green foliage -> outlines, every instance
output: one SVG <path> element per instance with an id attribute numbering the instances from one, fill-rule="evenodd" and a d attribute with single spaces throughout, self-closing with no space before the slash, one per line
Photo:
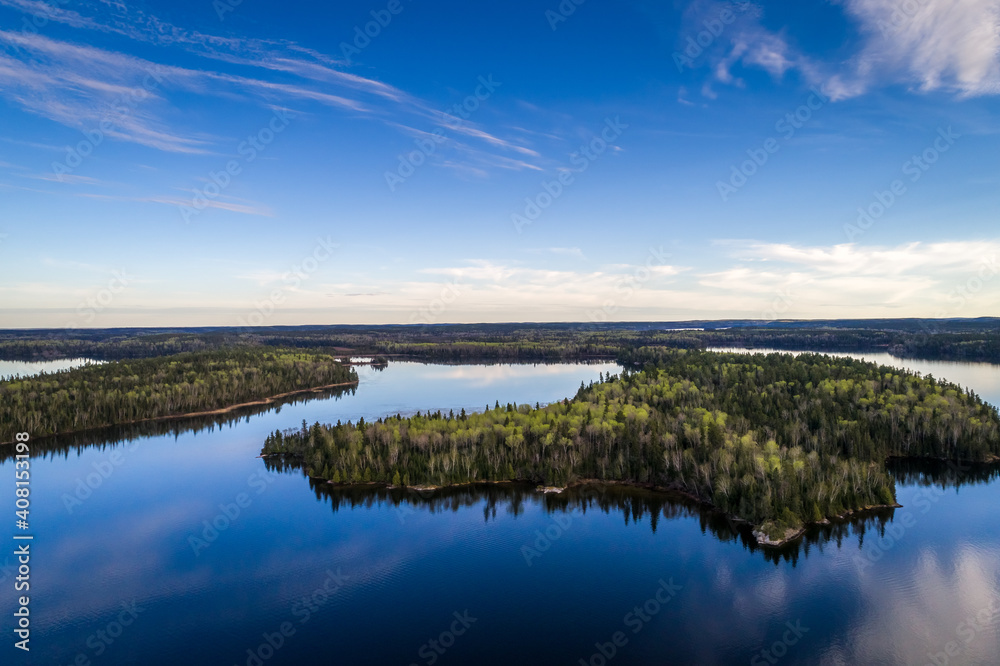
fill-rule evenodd
<path id="1" fill-rule="evenodd" d="M 583 479 L 622 482 L 680 489 L 710 501 L 722 510 L 779 532 L 854 508 L 893 503 L 894 483 L 884 467 L 888 456 L 920 456 L 985 461 L 1000 453 L 1000 420 L 995 410 L 971 393 L 937 380 L 859 361 L 815 355 L 747 355 L 644 348 L 634 355 L 646 364 L 643 371 L 608 377 L 581 389 L 573 399 L 534 409 L 526 405 L 500 405 L 462 418 L 440 413 L 390 417 L 369 423 L 321 425 L 288 434 L 275 433 L 266 440 L 264 451 L 283 453 L 290 460 L 311 461 L 314 456 L 355 483 L 368 478 L 387 479 L 402 470 L 405 483 L 444 485 L 482 481 L 525 480 L 547 485 L 564 485 Z"/>
<path id="2" fill-rule="evenodd" d="M 357 381 L 355 370 L 340 365 L 329 355 L 297 351 L 237 348 L 228 350 L 184 353 L 171 356 L 87 365 L 69 370 L 0 382 L 0 423 L 4 424 L 0 441 L 10 440 L 16 431 L 26 431 L 37 437 L 141 420 L 223 408 L 307 388 Z"/>

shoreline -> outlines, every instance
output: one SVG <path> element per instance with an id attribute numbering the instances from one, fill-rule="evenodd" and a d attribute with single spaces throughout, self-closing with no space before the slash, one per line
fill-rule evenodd
<path id="1" fill-rule="evenodd" d="M 332 388 L 358 385 L 360 381 L 352 381 L 294 390 L 274 395 L 248 402 L 231 405 L 217 409 L 166 415 L 100 425 L 74 430 L 52 433 L 34 438 L 40 440 L 73 434 L 77 434 L 104 429 L 150 422 L 156 422 L 225 414 L 246 407 L 268 405 L 287 397 L 301 394 L 321 392 Z M 10 440 L 9 442 L 0 442 L 0 446 L 16 443 Z"/>
<path id="2" fill-rule="evenodd" d="M 830 525 L 832 519 L 844 520 L 853 515 L 881 509 L 904 508 L 900 503 L 868 505 L 847 510 L 840 514 L 825 517 L 819 521 L 805 521 L 801 527 L 788 529 L 781 538 L 776 539 L 760 530 L 761 525 L 755 525 L 743 518 L 724 512 L 710 501 L 696 495 L 680 487 L 613 480 L 580 479 L 565 486 L 546 486 L 535 484 L 534 491 L 543 495 L 560 494 L 565 490 L 590 486 L 619 486 L 669 495 L 677 495 L 701 505 L 703 509 L 717 512 L 725 516 L 733 523 L 749 526 L 757 545 L 763 548 L 782 548 L 801 538 L 811 526 Z M 433 493 L 439 490 L 479 485 L 524 484 L 532 485 L 531 481 L 515 480 L 483 480 L 449 484 L 442 486 L 423 484 L 411 486 L 396 486 L 382 482 L 338 483 L 322 477 L 309 477 L 339 488 L 380 487 L 392 490 L 410 490 L 420 493 Z M 284 454 L 277 453 L 259 457 L 278 457 Z"/>
<path id="3" fill-rule="evenodd" d="M 937 457 L 933 456 L 888 456 L 885 462 L 894 461 L 931 461 L 937 463 L 960 465 L 992 465 L 1000 463 L 1000 456 L 992 455 L 986 461 L 975 461 L 964 459 L 954 460 L 950 458 Z"/>

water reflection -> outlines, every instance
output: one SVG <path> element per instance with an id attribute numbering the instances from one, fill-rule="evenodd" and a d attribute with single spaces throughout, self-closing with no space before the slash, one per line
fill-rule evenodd
<path id="1" fill-rule="evenodd" d="M 498 511 L 514 516 L 523 515 L 526 505 L 540 506 L 547 514 L 574 513 L 585 515 L 590 511 L 620 515 L 625 526 L 645 525 L 655 534 L 661 520 L 698 518 L 702 534 L 708 533 L 721 542 L 733 542 L 775 564 L 789 561 L 794 567 L 800 556 L 808 556 L 813 548 L 822 553 L 827 543 L 834 542 L 839 549 L 848 537 L 863 539 L 866 530 L 881 534 L 893 519 L 894 509 L 873 510 L 825 525 L 811 526 L 800 540 L 781 548 L 763 548 L 756 543 L 750 526 L 704 504 L 677 493 L 659 492 L 617 485 L 594 484 L 575 487 L 558 494 L 537 493 L 533 485 L 517 483 L 475 484 L 425 491 L 374 486 L 335 486 L 323 480 L 307 477 L 309 486 L 318 500 L 329 504 L 333 511 L 377 508 L 394 510 L 401 521 L 416 510 L 433 514 L 457 513 L 462 509 L 480 508 L 485 522 L 496 520 Z M 276 459 L 263 459 L 267 469 L 273 472 L 298 471 L 295 467 Z"/>
<path id="2" fill-rule="evenodd" d="M 306 477 L 317 500 L 330 504 L 334 513 L 341 510 L 390 508 L 401 517 L 414 511 L 437 513 L 456 513 L 463 509 L 481 507 L 485 523 L 496 519 L 498 510 L 513 516 L 521 515 L 528 504 L 539 506 L 548 514 L 573 512 L 584 515 L 589 511 L 620 514 L 625 526 L 645 524 L 655 535 L 660 519 L 697 518 L 703 534 L 708 533 L 721 542 L 733 542 L 775 564 L 786 562 L 796 565 L 800 557 L 808 557 L 814 549 L 821 554 L 831 544 L 841 550 L 846 542 L 860 550 L 866 537 L 883 541 L 888 526 L 893 524 L 897 510 L 892 508 L 873 509 L 808 527 L 802 538 L 781 548 L 760 547 L 753 536 L 751 527 L 707 505 L 679 493 L 663 492 L 612 484 L 592 484 L 570 488 L 560 493 L 537 492 L 534 485 L 521 483 L 483 483 L 428 490 L 376 486 L 335 486 L 323 480 L 309 477 L 296 465 L 277 458 L 264 458 L 263 463 L 270 472 L 299 473 Z M 891 460 L 888 467 L 898 484 L 948 489 L 987 484 L 1000 477 L 1000 465 L 960 464 L 923 460 Z"/>
<path id="3" fill-rule="evenodd" d="M 956 489 L 968 485 L 986 484 L 1000 477 L 1000 465 L 917 459 L 892 459 L 889 464 L 889 470 L 898 484 L 926 487 L 937 487 L 943 489 Z"/>
<path id="4" fill-rule="evenodd" d="M 954 552 L 946 554 L 933 547 L 924 547 L 895 569 L 878 571 L 873 568 L 859 573 L 859 586 L 866 591 L 867 602 L 853 624 L 846 640 L 828 649 L 825 662 L 835 663 L 979 664 L 997 664 L 1000 651 L 1000 640 L 997 629 L 1000 618 L 1000 597 L 997 573 L 1000 569 L 1000 559 L 995 550 L 959 543 Z"/>

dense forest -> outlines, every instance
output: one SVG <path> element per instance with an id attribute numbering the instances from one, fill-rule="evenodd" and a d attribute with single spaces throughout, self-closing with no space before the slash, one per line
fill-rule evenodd
<path id="1" fill-rule="evenodd" d="M 203 351 L 235 346 L 254 346 L 251 339 L 234 334 L 226 334 L 195 332 L 162 332 L 139 329 L 116 329 L 88 331 L 69 330 L 15 331 L 0 332 L 0 358 L 7 360 L 37 361 L 64 358 L 87 358 L 95 360 L 114 360 L 163 356 L 186 352 Z"/>
<path id="2" fill-rule="evenodd" d="M 815 355 L 747 355 L 653 348 L 630 351 L 631 363 L 643 368 L 581 387 L 575 398 L 543 407 L 498 403 L 481 413 L 418 414 L 407 418 L 394 416 L 371 422 L 303 425 L 300 430 L 272 433 L 264 443 L 262 454 L 279 455 L 302 466 L 309 475 L 344 484 L 378 482 L 394 486 L 447 485 L 475 482 L 517 480 L 562 487 L 588 479 L 682 490 L 758 527 L 765 534 L 780 539 L 809 521 L 819 521 L 854 509 L 895 503 L 894 482 L 885 465 L 889 456 L 929 457 L 990 462 L 1000 454 L 1000 419 L 995 409 L 953 384 L 866 362 Z"/>
<path id="3" fill-rule="evenodd" d="M 1000 319 L 942 320 L 901 320 L 786 321 L 765 323 L 749 321 L 658 323 L 501 324 L 389 326 L 324 326 L 229 328 L 71 330 L 0 331 L 0 359 L 31 360 L 77 357 L 105 360 L 154 357 L 184 352 L 241 347 L 301 348 L 339 355 L 379 355 L 445 362 L 500 362 L 561 361 L 594 358 L 615 358 L 624 350 L 650 345 L 695 349 L 711 347 L 745 347 L 838 352 L 886 352 L 905 358 L 1000 362 Z"/>
<path id="4" fill-rule="evenodd" d="M 59 372 L 0 381 L 0 441 L 11 441 L 15 432 L 27 431 L 36 437 L 113 425 L 138 420 L 220 409 L 284 393 L 317 387 L 358 381 L 355 371 L 342 365 L 329 355 L 295 350 L 236 348 L 201 352 L 187 352 L 164 357 L 93 364 Z"/>

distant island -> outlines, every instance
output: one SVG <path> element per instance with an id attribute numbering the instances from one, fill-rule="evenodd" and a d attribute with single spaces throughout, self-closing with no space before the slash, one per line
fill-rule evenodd
<path id="1" fill-rule="evenodd" d="M 800 535 L 805 525 L 864 509 L 896 505 L 894 481 L 884 466 L 888 457 L 923 457 L 962 461 L 994 462 L 1000 459 L 1000 415 L 976 395 L 951 383 L 861 361 L 810 354 L 749 355 L 646 347 L 628 351 L 630 364 L 643 369 L 610 376 L 580 388 L 575 397 L 545 407 L 497 403 L 480 413 L 418 414 L 411 417 L 392 416 L 372 422 L 303 425 L 300 430 L 272 433 L 263 444 L 262 456 L 278 456 L 333 484 L 437 487 L 486 482 L 527 481 L 554 489 L 589 482 L 626 484 L 686 493 L 752 525 L 759 543 L 778 546 Z"/>
<path id="2" fill-rule="evenodd" d="M 68 370 L 25 377 L 17 377 L 0 382 L 0 423 L 6 424 L 0 435 L 0 442 L 12 441 L 14 432 L 29 431 L 34 438 L 142 421 L 195 416 L 224 412 L 253 404 L 261 404 L 290 394 L 339 385 L 357 384 L 357 373 L 330 355 L 309 350 L 304 351 L 258 347 L 240 347 L 86 365 Z"/>

